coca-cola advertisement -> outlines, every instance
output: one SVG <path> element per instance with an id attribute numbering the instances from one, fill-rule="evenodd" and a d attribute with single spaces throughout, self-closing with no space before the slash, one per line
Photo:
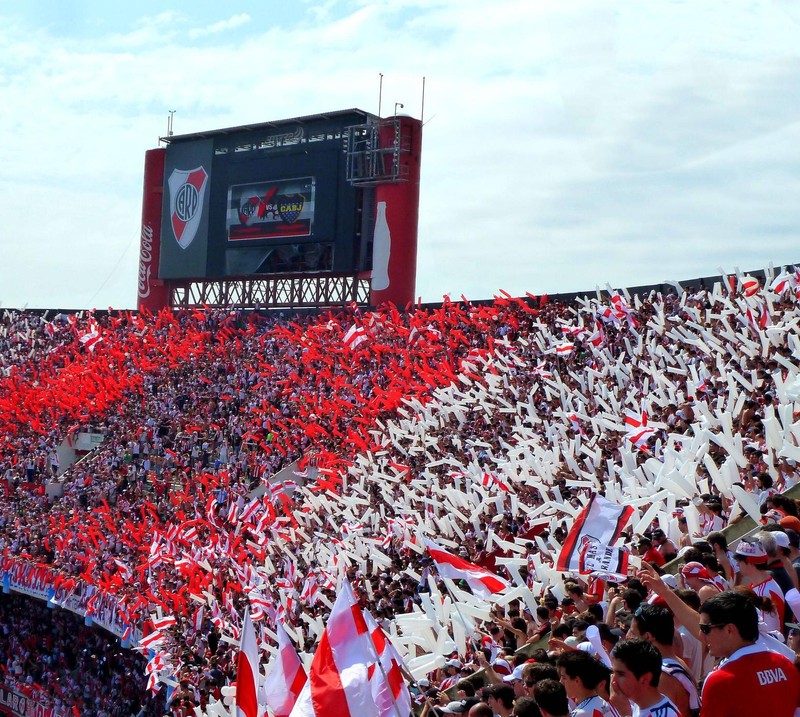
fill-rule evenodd
<path id="1" fill-rule="evenodd" d="M 165 156 L 165 149 L 154 149 L 146 152 L 144 180 L 142 217 L 138 277 L 137 305 L 140 310 L 145 308 L 155 313 L 169 304 L 169 290 L 158 278 L 158 270 L 160 258 L 162 191 Z"/>

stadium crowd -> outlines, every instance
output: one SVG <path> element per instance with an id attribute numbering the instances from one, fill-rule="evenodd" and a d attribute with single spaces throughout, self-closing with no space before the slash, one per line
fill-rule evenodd
<path id="1" fill-rule="evenodd" d="M 123 649 L 102 631 L 85 626 L 84 619 L 68 611 L 50 609 L 42 602 L 13 594 L 0 597 L 0 665 L 3 686 L 27 697 L 55 715 L 74 713 L 103 715 L 110 717 L 157 715 L 163 714 L 164 700 L 148 698 L 145 688 L 144 661 L 136 652 Z"/>
<path id="2" fill-rule="evenodd" d="M 800 315 L 792 281 L 785 288 L 738 285 L 629 298 L 620 294 L 568 302 L 500 297 L 486 306 L 446 300 L 441 307 L 291 317 L 215 310 L 53 318 L 6 311 L 3 320 L 0 451 L 7 498 L 0 506 L 0 541 L 6 570 L 22 563 L 46 566 L 58 595 L 68 596 L 88 585 L 114 600 L 117 617 L 147 654 L 148 690 L 166 695 L 176 715 L 206 708 L 235 677 L 235 655 L 245 606 L 260 629 L 261 648 L 272 651 L 275 621 L 285 622 L 301 651 L 312 652 L 341 579 L 349 578 L 361 602 L 404 648 L 409 662 L 425 657 L 424 637 L 403 632 L 403 622 L 440 583 L 419 536 L 433 537 L 465 559 L 533 591 L 539 607 L 513 600 L 482 624 L 481 650 L 457 644 L 443 670 L 415 683 L 424 709 L 464 710 L 471 687 L 456 680 L 481 668 L 496 685 L 484 694 L 492 714 L 533 714 L 538 688 L 515 649 L 550 637 L 533 670 L 564 682 L 573 704 L 613 696 L 599 687 L 609 676 L 580 665 L 572 651 L 611 654 L 616 710 L 627 715 L 638 688 L 629 674 L 652 662 L 654 648 L 690 677 L 665 679 L 683 714 L 695 708 L 696 687 L 718 657 L 701 626 L 730 606 L 704 612 L 704 603 L 736 585 L 762 587 L 748 602 L 771 630 L 789 633 L 786 595 L 798 582 L 794 569 L 800 522 L 796 503 L 782 494 L 798 481 L 796 329 Z M 641 578 L 615 582 L 588 575 L 564 584 L 552 564 L 587 496 L 599 491 L 638 510 L 624 536 L 635 562 L 643 562 Z M 751 543 L 753 555 L 729 553 L 718 530 L 749 515 L 764 519 L 767 532 Z M 103 445 L 64 472 L 58 463 L 57 445 L 87 429 L 103 433 Z M 692 610 L 682 613 L 666 583 L 648 571 L 679 555 L 687 565 L 674 586 Z M 542 682 L 543 713 L 562 714 L 558 685 Z M 86 669 L 80 675 L 100 695 L 110 676 Z M 80 714 L 118 714 L 81 696 Z M 677 648 L 665 639 L 670 619 L 684 632 Z M 49 692 L 47 698 L 78 706 L 75 694 Z M 43 487 L 55 479 L 64 492 L 53 501 Z M 449 687 L 465 688 L 457 701 L 442 696 Z M 752 626 L 730 621 L 746 639 Z M 693 684 L 684 699 L 674 682 Z M 621 633 L 637 638 L 613 648 Z M 594 624 L 600 639 L 582 639 Z M 523 559 L 516 575 L 508 558 Z M 642 685 L 642 703 L 655 696 Z"/>

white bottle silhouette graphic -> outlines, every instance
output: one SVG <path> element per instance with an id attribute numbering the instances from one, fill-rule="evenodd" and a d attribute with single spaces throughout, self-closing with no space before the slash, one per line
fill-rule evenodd
<path id="1" fill-rule="evenodd" d="M 373 266 L 371 289 L 380 291 L 388 288 L 390 283 L 388 270 L 391 250 L 391 237 L 388 222 L 386 216 L 386 201 L 377 202 L 377 209 L 373 240 L 372 262 Z"/>

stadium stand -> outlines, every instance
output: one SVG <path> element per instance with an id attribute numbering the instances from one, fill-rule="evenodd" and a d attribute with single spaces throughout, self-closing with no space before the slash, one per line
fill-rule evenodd
<path id="1" fill-rule="evenodd" d="M 156 714 L 165 700 L 175 715 L 218 708 L 229 696 L 246 607 L 256 627 L 265 662 L 276 650 L 276 623 L 283 623 L 300 652 L 312 653 L 344 578 L 400 649 L 417 681 L 414 694 L 425 710 L 446 707 L 423 683 L 449 687 L 478 669 L 534 698 L 515 651 L 549 633 L 556 652 L 583 643 L 592 604 L 617 604 L 613 612 L 593 618 L 610 631 L 632 622 L 637 581 L 620 591 L 609 570 L 563 582 L 557 563 L 590 496 L 599 493 L 633 513 L 623 534 L 626 563 L 658 565 L 689 548 L 702 580 L 732 585 L 737 558 L 713 542 L 720 529 L 747 518 L 786 528 L 787 551 L 797 548 L 797 505 L 779 495 L 797 483 L 800 445 L 796 275 L 784 272 L 766 287 L 743 276 L 715 287 L 636 295 L 614 292 L 566 302 L 502 295 L 487 305 L 448 301 L 437 307 L 287 316 L 217 310 L 48 316 L 5 311 L 0 327 L 0 451 L 5 499 L 0 506 L 4 590 L 41 600 L 65 665 L 77 664 L 62 690 L 53 687 L 64 675 L 26 665 L 41 651 L 43 617 L 20 616 L 20 597 L 3 597 L 6 627 L 21 619 L 30 644 L 6 646 L 7 688 L 38 688 L 28 696 L 47 708 L 86 714 Z M 422 537 L 514 586 L 501 615 L 443 579 Z M 58 448 L 88 429 L 103 434 L 102 444 L 71 467 L 59 465 Z M 793 577 L 783 590 L 760 604 L 761 615 L 780 617 L 779 631 L 792 621 L 783 605 Z M 106 657 L 104 670 L 64 656 L 70 639 Z M 468 614 L 449 614 L 431 600 L 448 596 Z M 105 631 L 68 628 L 71 612 Z M 663 589 L 647 572 L 641 578 L 654 592 Z M 469 633 L 476 622 L 483 638 L 474 646 Z M 124 676 L 136 668 L 147 688 Z M 699 678 L 707 666 L 691 664 Z"/>

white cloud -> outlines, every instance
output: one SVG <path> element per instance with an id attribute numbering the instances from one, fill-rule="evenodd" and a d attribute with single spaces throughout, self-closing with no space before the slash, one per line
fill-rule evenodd
<path id="1" fill-rule="evenodd" d="M 251 17 L 246 13 L 241 13 L 232 16 L 226 20 L 219 21 L 203 28 L 194 28 L 188 31 L 188 36 L 193 39 L 196 39 L 220 33 L 226 32 L 245 25 L 251 21 Z"/>

